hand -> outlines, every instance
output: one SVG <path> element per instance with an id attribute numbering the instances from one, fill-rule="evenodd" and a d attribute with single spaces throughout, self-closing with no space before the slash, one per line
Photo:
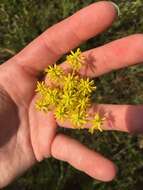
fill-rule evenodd
<path id="1" fill-rule="evenodd" d="M 57 24 L 47 30 L 19 53 L 4 64 L 0 66 L 0 122 L 1 126 L 0 139 L 0 169 L 1 173 L 0 182 L 0 189 L 9 183 L 17 176 L 24 172 L 36 162 L 48 157 L 52 156 L 58 159 L 66 161 L 78 169 L 83 171 L 94 178 L 104 181 L 110 181 L 115 177 L 116 171 L 115 165 L 110 161 L 99 154 L 87 148 L 78 142 L 64 135 L 56 134 L 57 123 L 54 118 L 51 112 L 47 114 L 35 111 L 34 104 L 36 97 L 34 90 L 39 73 L 50 64 L 55 63 L 60 57 L 86 40 L 97 35 L 111 25 L 116 16 L 116 12 L 115 8 L 111 2 L 101 1 L 89 6 L 81 10 L 72 16 Z M 96 69 L 94 71 L 88 67 L 86 69 L 86 75 L 91 77 L 100 75 L 116 69 L 135 64 L 143 61 L 143 34 L 137 34 L 110 43 L 103 46 L 88 51 L 84 53 L 87 60 L 87 66 L 93 64 Z M 102 108 L 106 111 L 111 113 L 114 118 L 112 130 L 118 130 L 132 132 L 143 131 L 142 122 L 143 106 L 119 105 L 93 105 L 92 111 Z M 104 128 L 111 131 L 111 129 L 107 124 Z M 85 74 L 85 68 L 83 68 L 80 74 Z M 67 123 L 64 127 L 70 127 Z M 67 66 L 64 62 L 63 67 Z"/>

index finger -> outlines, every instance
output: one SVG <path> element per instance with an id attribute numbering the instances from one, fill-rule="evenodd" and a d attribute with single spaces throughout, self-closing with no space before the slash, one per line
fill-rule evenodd
<path id="1" fill-rule="evenodd" d="M 61 22 L 48 29 L 36 39 L 33 41 L 25 48 L 22 51 L 12 58 L 15 63 L 16 61 L 19 65 L 23 66 L 34 74 L 42 70 L 50 64 L 56 61 L 65 53 L 74 48 L 84 41 L 100 33 L 104 30 L 111 25 L 116 15 L 115 6 L 110 2 L 104 1 L 94 3 L 85 8 L 82 9 L 73 15 Z"/>

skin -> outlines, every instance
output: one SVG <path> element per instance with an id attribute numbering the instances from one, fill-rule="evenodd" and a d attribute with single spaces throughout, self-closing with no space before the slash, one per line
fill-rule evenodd
<path id="1" fill-rule="evenodd" d="M 40 161 L 51 156 L 67 162 L 76 168 L 86 173 L 92 177 L 102 181 L 110 181 L 116 176 L 116 167 L 113 162 L 92 150 L 89 149 L 77 141 L 67 136 L 56 133 L 57 124 L 52 113 L 45 114 L 35 111 L 34 104 L 36 97 L 34 90 L 39 73 L 50 64 L 55 63 L 61 56 L 88 39 L 97 35 L 109 27 L 116 17 L 117 11 L 111 2 L 101 1 L 89 6 L 79 11 L 72 16 L 48 29 L 20 52 L 5 63 L 0 66 L 0 131 L 0 169 L 1 173 L 0 182 L 0 188 L 4 187 L 24 172 L 38 161 Z M 120 68 L 143 62 L 143 34 L 136 34 L 112 42 L 103 46 L 84 52 L 87 60 L 87 67 L 81 69 L 80 74 L 92 77 L 100 75 Z M 99 109 L 109 112 L 114 119 L 112 127 L 107 124 L 103 128 L 107 130 L 118 130 L 128 132 L 143 132 L 143 123 L 142 118 L 143 110 L 143 106 L 121 105 L 93 105 L 90 111 L 95 112 Z M 68 123 L 64 123 L 63 127 L 73 127 Z M 62 67 L 67 68 L 67 64 L 63 62 Z M 89 66 L 94 66 L 94 70 Z"/>

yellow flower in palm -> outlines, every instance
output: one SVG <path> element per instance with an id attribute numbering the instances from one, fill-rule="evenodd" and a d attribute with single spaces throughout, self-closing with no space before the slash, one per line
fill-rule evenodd
<path id="1" fill-rule="evenodd" d="M 62 68 L 58 66 L 55 64 L 53 65 L 55 66 L 49 66 L 46 70 L 45 68 L 45 73 L 46 71 L 48 78 L 49 76 L 49 79 L 58 82 L 56 81 L 60 81 L 58 80 L 63 76 L 63 72 Z"/>
<path id="2" fill-rule="evenodd" d="M 85 79 L 81 78 L 83 79 L 80 79 L 79 90 L 83 96 L 90 95 L 91 95 L 91 94 L 96 88 L 95 84 L 94 86 L 94 82 L 92 79 L 90 82 L 89 78 Z"/>
<path id="3" fill-rule="evenodd" d="M 47 85 L 44 81 L 40 82 L 37 82 L 37 87 L 35 91 L 40 95 L 38 100 L 37 100 L 35 105 L 36 109 L 45 112 L 49 111 L 53 111 L 55 115 L 55 118 L 64 122 L 67 118 L 75 128 L 79 129 L 84 128 L 87 122 L 93 123 L 89 130 L 89 132 L 93 134 L 94 130 L 98 130 L 102 131 L 102 127 L 105 117 L 101 117 L 97 112 L 92 120 L 90 122 L 89 120 L 90 115 L 86 112 L 91 106 L 91 101 L 92 93 L 96 88 L 94 81 L 89 79 L 88 77 L 82 78 L 78 73 L 79 69 L 81 68 L 84 63 L 84 57 L 79 49 L 75 52 L 71 51 L 71 54 L 66 57 L 67 61 L 71 66 L 71 73 L 65 73 L 60 66 L 55 65 L 53 66 L 49 66 L 45 71 L 50 82 Z"/>
<path id="4" fill-rule="evenodd" d="M 79 71 L 81 67 L 84 63 L 85 58 L 84 57 L 82 54 L 80 49 L 78 48 L 76 52 L 71 51 L 71 54 L 66 57 L 67 63 L 69 63 L 74 71 Z"/>
<path id="5" fill-rule="evenodd" d="M 89 107 L 90 103 L 90 98 L 88 97 L 83 97 L 79 98 L 77 105 L 77 108 L 81 110 L 85 110 Z"/>
<path id="6" fill-rule="evenodd" d="M 102 132 L 103 131 L 102 127 L 103 123 L 104 122 L 106 118 L 104 117 L 102 117 L 98 114 L 100 113 L 96 113 L 93 120 L 91 121 L 92 125 L 89 129 L 89 131 L 92 135 L 96 129 L 97 130 L 98 130 Z"/>
<path id="7" fill-rule="evenodd" d="M 43 96 L 47 93 L 47 87 L 44 81 L 40 82 L 38 80 L 37 85 L 35 92 L 36 92 Z"/>
<path id="8" fill-rule="evenodd" d="M 45 99 L 41 98 L 42 99 L 38 99 L 35 104 L 35 106 L 38 111 L 42 111 L 47 112 L 49 111 L 49 102 L 46 102 Z"/>
<path id="9" fill-rule="evenodd" d="M 65 107 L 63 107 L 65 106 L 61 104 L 56 108 L 55 113 L 56 120 L 57 119 L 61 121 L 64 121 L 68 114 L 68 113 Z"/>
<path id="10" fill-rule="evenodd" d="M 62 99 L 61 100 L 62 104 L 66 105 L 64 106 L 67 107 L 70 109 L 72 107 L 74 107 L 74 105 L 77 101 L 77 99 L 76 95 L 67 91 L 68 92 L 66 92 L 62 95 Z"/>
<path id="11" fill-rule="evenodd" d="M 74 111 L 76 112 L 71 113 L 71 117 L 70 118 L 71 122 L 74 126 L 76 128 L 80 128 L 78 129 L 84 128 L 84 126 L 87 122 L 87 114 L 84 112 L 78 112 Z"/>
<path id="12" fill-rule="evenodd" d="M 63 77 L 63 91 L 65 92 L 69 92 L 70 94 L 71 90 L 73 93 L 73 90 L 77 88 L 78 82 L 78 77 L 77 76 L 73 76 L 70 72 L 68 75 Z"/>

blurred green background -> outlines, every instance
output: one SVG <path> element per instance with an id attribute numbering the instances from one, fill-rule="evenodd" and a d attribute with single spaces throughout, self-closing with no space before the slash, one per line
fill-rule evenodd
<path id="1" fill-rule="evenodd" d="M 68 134 L 79 140 L 89 147 L 95 149 L 114 161 L 117 165 L 119 169 L 117 177 L 114 181 L 108 183 L 104 183 L 94 180 L 73 168 L 66 163 L 61 162 L 51 158 L 39 163 L 24 175 L 15 181 L 15 182 L 5 189 L 8 190 L 60 190 L 131 190 L 143 190 L 143 135 L 131 135 L 119 132 L 109 132 L 97 133 L 93 135 L 88 134 L 86 130 L 80 131 L 59 129 L 64 133 Z M 0 0 L 0 64 L 14 55 L 33 39 L 44 31 L 48 27 L 70 15 L 81 8 L 97 1 L 89 0 L 10 0 Z M 107 74 L 96 79 L 98 90 L 96 97 L 98 102 L 107 103 L 122 104 L 126 103 L 135 104 L 143 103 L 143 65 L 135 66 Z M 110 29 L 97 37 L 80 46 L 82 50 L 89 49 L 119 38 L 135 33 L 143 33 L 143 0 L 117 0 L 115 1 L 119 6 L 122 13 Z"/>

